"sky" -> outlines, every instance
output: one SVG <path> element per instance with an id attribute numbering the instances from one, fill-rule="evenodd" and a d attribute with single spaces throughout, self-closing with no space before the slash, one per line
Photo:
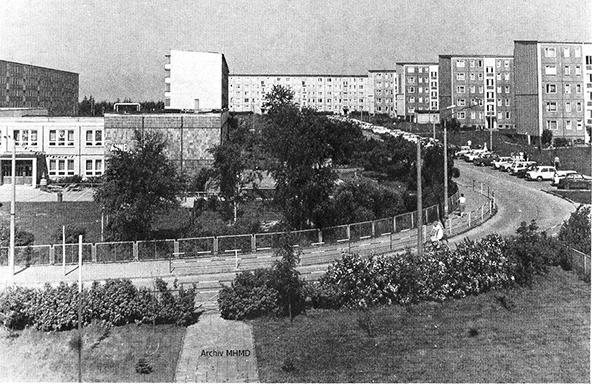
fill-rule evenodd
<path id="1" fill-rule="evenodd" d="M 437 61 L 440 54 L 489 54 L 512 55 L 515 40 L 592 41 L 592 0 L 332 0 L 102 0 L 1 0 L 0 5 L 0 59 L 77 72 L 80 76 L 80 97 L 92 95 L 96 101 L 128 98 L 137 101 L 163 100 L 166 56 L 171 49 L 225 53 L 231 74 L 366 74 L 368 69 L 393 69 L 397 61 Z"/>

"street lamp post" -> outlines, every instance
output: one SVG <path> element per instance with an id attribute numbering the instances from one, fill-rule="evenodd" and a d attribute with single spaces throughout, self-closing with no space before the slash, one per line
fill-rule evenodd
<path id="1" fill-rule="evenodd" d="M 11 162 L 11 183 L 12 181 L 11 190 L 11 196 L 10 219 L 10 237 L 9 244 L 8 265 L 10 273 L 9 278 L 11 282 L 14 278 L 15 266 L 15 211 L 16 189 L 16 144 L 13 138 L 13 144 Z M 4 136 L 7 140 L 7 148 L 8 146 L 8 140 L 12 139 L 9 135 Z"/>
<path id="2" fill-rule="evenodd" d="M 447 153 L 447 120 L 445 117 L 444 122 L 444 179 L 444 218 L 448 217 L 448 208 L 449 210 L 448 201 L 448 176 Z M 450 105 L 444 109 L 451 109 L 450 118 L 454 114 L 454 110 L 455 105 Z"/>

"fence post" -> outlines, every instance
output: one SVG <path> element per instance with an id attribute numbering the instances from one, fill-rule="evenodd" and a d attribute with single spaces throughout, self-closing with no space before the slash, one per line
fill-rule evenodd
<path id="1" fill-rule="evenodd" d="M 97 261 L 97 252 L 96 245 L 94 242 L 91 246 L 91 252 L 92 262 L 96 263 Z"/>
<path id="2" fill-rule="evenodd" d="M 350 243 L 351 234 L 350 225 L 349 223 L 346 227 L 347 237 L 347 238 Z"/>
<path id="3" fill-rule="evenodd" d="M 133 243 L 133 260 L 135 261 L 139 261 L 139 250 L 138 241 L 137 241 Z"/>
<path id="4" fill-rule="evenodd" d="M 449 218 L 448 223 L 449 221 L 449 235 L 452 235 L 452 218 Z"/>
<path id="5" fill-rule="evenodd" d="M 393 216 L 392 221 L 393 219 L 392 228 L 392 233 L 395 233 L 397 229 L 396 220 L 396 218 L 399 216 Z"/>
<path id="6" fill-rule="evenodd" d="M 468 226 L 470 229 L 471 225 L 471 212 L 468 212 Z"/>
<path id="7" fill-rule="evenodd" d="M 481 209 L 481 221 L 483 224 L 484 214 L 484 207 L 482 204 Z"/>
<path id="8" fill-rule="evenodd" d="M 425 244 L 427 240 L 427 225 L 425 224 L 421 227 L 423 227 L 422 234 L 423 238 L 422 239 L 423 244 Z"/>
<path id="9" fill-rule="evenodd" d="M 257 235 L 253 234 L 251 236 L 251 251 L 252 253 L 256 253 L 257 252 L 256 241 L 256 236 Z"/>
<path id="10" fill-rule="evenodd" d="M 179 242 L 176 238 L 174 241 L 174 252 L 175 254 L 179 254 Z"/>
<path id="11" fill-rule="evenodd" d="M 481 182 L 480 185 L 480 194 L 483 195 L 483 182 Z"/>
<path id="12" fill-rule="evenodd" d="M 54 259 L 54 245 L 50 245 L 49 252 L 49 264 L 52 265 L 53 265 L 55 260 Z"/>
<path id="13" fill-rule="evenodd" d="M 411 212 L 411 229 L 415 228 L 414 227 L 414 212 Z"/>
<path id="14" fill-rule="evenodd" d="M 429 222 L 428 217 L 428 210 L 426 207 L 425 212 L 425 223 L 428 223 Z"/>
<path id="15" fill-rule="evenodd" d="M 318 243 L 323 243 L 323 240 L 322 233 L 321 229 L 318 229 Z"/>
<path id="16" fill-rule="evenodd" d="M 371 224 L 372 224 L 371 233 L 371 237 L 373 237 L 374 239 L 375 235 L 375 221 L 372 221 Z"/>
<path id="17" fill-rule="evenodd" d="M 218 245 L 218 238 L 216 235 L 213 240 L 213 253 L 215 256 L 218 255 L 219 246 Z"/>

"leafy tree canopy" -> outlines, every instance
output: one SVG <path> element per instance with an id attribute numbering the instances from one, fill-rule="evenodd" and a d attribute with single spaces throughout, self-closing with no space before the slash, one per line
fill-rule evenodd
<path id="1" fill-rule="evenodd" d="M 185 185 L 184 178 L 178 174 L 177 169 L 167 158 L 165 154 L 166 143 L 161 134 L 150 131 L 143 134 L 136 130 L 134 147 L 127 151 L 118 149 L 112 152 L 108 160 L 106 169 L 101 186 L 95 192 L 94 199 L 101 204 L 109 219 L 107 227 L 109 232 L 109 238 L 113 240 L 137 240 L 149 238 L 153 218 L 158 214 L 179 206 L 179 199 Z"/>

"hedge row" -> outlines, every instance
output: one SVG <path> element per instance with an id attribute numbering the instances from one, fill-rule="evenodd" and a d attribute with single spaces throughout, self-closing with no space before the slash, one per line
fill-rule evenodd
<path id="1" fill-rule="evenodd" d="M 565 269 L 569 268 L 565 252 L 558 242 L 537 231 L 537 227 L 533 221 L 529 226 L 523 223 L 517 232 L 517 236 L 504 238 L 494 233 L 477 242 L 466 240 L 457 246 L 456 250 L 445 250 L 427 254 L 422 257 L 409 253 L 401 255 L 363 257 L 357 254 L 347 254 L 332 264 L 318 282 L 310 286 L 308 295 L 312 297 L 313 306 L 322 308 L 365 307 L 376 305 L 397 303 L 402 304 L 417 303 L 422 301 L 455 299 L 496 289 L 530 284 L 534 275 L 544 273 L 549 265 L 562 265 Z"/>
<path id="2" fill-rule="evenodd" d="M 179 294 L 174 296 L 162 279 L 156 279 L 157 295 L 148 289 L 135 287 L 130 280 L 114 279 L 102 284 L 94 282 L 91 287 L 82 291 L 82 324 L 88 324 L 95 320 L 102 320 L 113 325 L 122 325 L 135 322 L 142 323 L 172 323 L 183 326 L 191 324 L 194 320 L 195 286 L 185 289 L 174 284 Z M 12 329 L 20 329 L 29 326 L 46 331 L 53 330 L 58 331 L 76 328 L 78 323 L 79 294 L 77 284 L 68 285 L 62 282 L 56 288 L 47 284 L 41 289 L 18 287 L 11 287 L 0 293 L 0 312 L 5 325 Z"/>

